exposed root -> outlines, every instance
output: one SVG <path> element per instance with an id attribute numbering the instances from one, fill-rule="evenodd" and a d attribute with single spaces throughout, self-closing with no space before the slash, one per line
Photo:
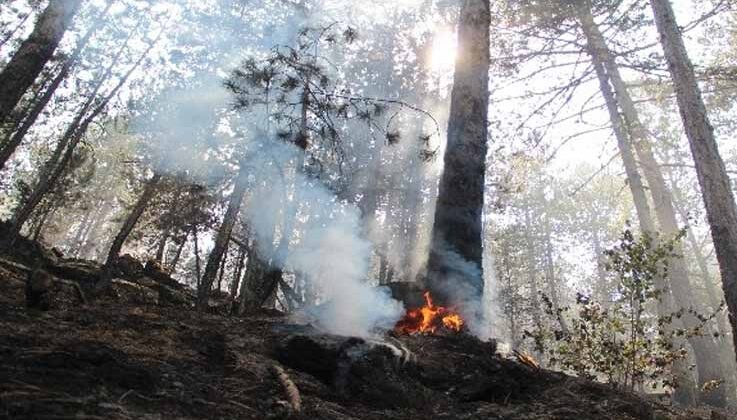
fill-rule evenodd
<path id="1" fill-rule="evenodd" d="M 293 413 L 297 413 L 301 412 L 301 398 L 299 390 L 283 368 L 275 364 L 271 366 L 271 368 L 273 373 L 281 384 L 286 394 Z"/>

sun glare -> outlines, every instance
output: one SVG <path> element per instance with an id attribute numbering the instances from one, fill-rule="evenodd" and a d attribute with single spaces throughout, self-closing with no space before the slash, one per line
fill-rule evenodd
<path id="1" fill-rule="evenodd" d="M 433 72 L 440 73 L 452 72 L 454 67 L 456 54 L 457 38 L 455 33 L 451 31 L 445 30 L 436 33 L 434 37 L 433 42 L 430 60 L 430 65 Z"/>

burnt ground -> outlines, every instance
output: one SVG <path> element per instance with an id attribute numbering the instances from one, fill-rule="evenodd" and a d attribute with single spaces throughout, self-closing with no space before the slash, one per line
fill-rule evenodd
<path id="1" fill-rule="evenodd" d="M 0 418 L 17 419 L 266 419 L 293 418 L 318 419 L 448 419 L 562 420 L 567 419 L 657 420 L 726 419 L 735 417 L 705 409 L 688 412 L 679 411 L 603 385 L 527 366 L 495 355 L 493 346 L 465 335 L 403 337 L 387 347 L 355 339 L 318 334 L 309 328 L 290 326 L 288 319 L 275 312 L 265 312 L 241 318 L 194 312 L 187 304 L 173 305 L 119 297 L 86 306 L 63 298 L 46 313 L 24 308 L 25 271 L 3 259 L 0 269 Z M 285 390 L 272 368 L 280 365 L 298 389 L 301 397 L 301 413 L 292 410 Z M 404 347 L 401 355 L 393 351 Z"/>

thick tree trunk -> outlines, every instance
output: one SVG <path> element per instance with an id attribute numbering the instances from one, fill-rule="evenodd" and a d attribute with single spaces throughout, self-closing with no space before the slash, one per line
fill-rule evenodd
<path id="1" fill-rule="evenodd" d="M 198 308 L 201 310 L 206 308 L 211 288 L 224 254 L 227 249 L 228 244 L 232 230 L 235 225 L 248 184 L 247 174 L 244 166 L 236 178 L 234 190 L 231 195 L 228 207 L 221 226 L 218 232 L 213 249 L 209 254 L 205 270 L 198 293 Z"/>
<path id="2" fill-rule="evenodd" d="M 41 72 L 46 63 L 50 60 L 79 7 L 82 0 L 50 0 L 46 8 L 40 16 L 30 36 L 24 41 L 0 74 L 0 124 L 5 124 L 19 101 Z"/>
<path id="3" fill-rule="evenodd" d="M 25 117 L 14 132 L 9 134 L 0 151 L 0 170 L 2 170 L 23 139 L 52 98 L 57 89 L 66 78 L 79 59 L 83 51 L 93 34 L 97 31 L 104 21 L 104 17 L 115 2 L 111 0 L 106 7 L 96 19 L 94 23 L 76 45 L 74 50 L 71 55 L 67 58 L 58 73 L 44 92 L 32 105 Z"/>
<path id="4" fill-rule="evenodd" d="M 611 84 L 610 74 L 606 65 L 610 55 L 608 48 L 595 23 L 591 14 L 591 4 L 585 0 L 577 10 L 578 18 L 587 41 L 587 48 L 592 59 L 600 86 L 601 93 L 604 98 L 624 165 L 627 179 L 633 199 L 640 226 L 642 232 L 652 237 L 655 233 L 655 228 L 650 207 L 642 180 L 635 159 L 629 133 L 619 109 L 619 105 Z M 680 404 L 689 405 L 695 403 L 695 384 L 685 360 L 679 359 L 674 362 L 673 371 L 678 386 L 674 395 L 674 400 Z M 655 287 L 664 293 L 659 301 L 657 309 L 660 316 L 666 316 L 670 314 L 674 307 L 670 290 L 665 282 L 661 280 L 656 282 Z M 667 326 L 666 334 L 670 334 L 672 326 Z"/>
<path id="5" fill-rule="evenodd" d="M 458 28 L 458 50 L 451 99 L 446 151 L 444 157 L 444 169 L 440 179 L 433 229 L 430 256 L 427 269 L 427 283 L 439 302 L 450 303 L 461 303 L 478 318 L 481 314 L 480 302 L 483 291 L 482 260 L 482 214 L 484 199 L 485 162 L 487 151 L 488 76 L 490 63 L 489 50 L 490 8 L 488 0 L 463 0 Z"/>
<path id="6" fill-rule="evenodd" d="M 113 240 L 103 267 L 101 277 L 96 286 L 96 292 L 101 292 L 110 286 L 115 267 L 119 257 L 120 252 L 124 243 L 147 207 L 149 202 L 154 196 L 155 192 L 162 177 L 160 173 L 155 173 L 152 178 L 148 181 L 144 189 Z"/>
<path id="7" fill-rule="evenodd" d="M 719 153 L 713 129 L 708 118 L 702 96 L 671 5 L 668 0 L 650 0 L 665 55 L 673 81 L 680 112 L 693 157 L 719 264 L 732 330 L 732 340 L 737 350 L 737 208 L 723 161 Z"/>

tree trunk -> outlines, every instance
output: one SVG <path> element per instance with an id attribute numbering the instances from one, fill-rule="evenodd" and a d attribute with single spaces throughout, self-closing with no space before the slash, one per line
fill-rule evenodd
<path id="1" fill-rule="evenodd" d="M 618 102 L 612 87 L 609 70 L 613 67 L 605 65 L 610 59 L 610 53 L 604 39 L 594 21 L 591 12 L 591 4 L 587 1 L 577 8 L 578 18 L 587 41 L 587 48 L 592 60 L 600 85 L 600 89 L 605 101 L 625 169 L 627 179 L 633 199 L 641 230 L 645 234 L 654 237 L 655 229 L 650 208 L 640 174 L 638 170 L 633 151 L 630 136 L 620 111 Z M 693 404 L 695 400 L 695 384 L 684 359 L 674 361 L 673 373 L 679 385 L 674 395 L 674 400 L 680 404 L 689 405 Z M 660 316 L 666 316 L 670 314 L 674 307 L 671 294 L 667 284 L 662 280 L 657 280 L 655 287 L 663 292 L 657 309 Z M 672 331 L 672 326 L 667 326 L 666 336 Z"/>
<path id="2" fill-rule="evenodd" d="M 215 244 L 208 257 L 204 275 L 198 293 L 198 308 L 201 310 L 206 308 L 211 288 L 229 241 L 232 230 L 237 221 L 244 195 L 246 191 L 248 183 L 247 174 L 244 165 L 236 178 L 234 190 L 231 195 L 228 207 L 221 226 L 216 237 Z"/>
<path id="3" fill-rule="evenodd" d="M 717 143 L 706 110 L 690 59 L 688 55 L 669 0 L 650 0 L 665 55 L 673 81 L 681 116 L 693 157 L 710 227 L 721 274 L 723 287 L 732 327 L 732 340 L 737 350 L 737 209 L 724 163 L 719 153 Z"/>
<path id="4" fill-rule="evenodd" d="M 483 291 L 482 260 L 482 215 L 484 200 L 485 163 L 487 150 L 488 76 L 490 61 L 489 52 L 490 6 L 487 0 L 463 0 L 458 28 L 458 49 L 451 99 L 444 167 L 440 180 L 434 220 L 430 256 L 427 269 L 427 283 L 439 302 L 455 304 L 463 303 L 473 317 L 481 317 L 481 298 Z"/>
<path id="5" fill-rule="evenodd" d="M 57 89 L 66 78 L 79 59 L 84 49 L 92 36 L 101 25 L 104 17 L 115 2 L 111 0 L 106 7 L 96 19 L 94 23 L 76 45 L 74 50 L 70 56 L 64 63 L 61 69 L 51 83 L 45 90 L 43 94 L 38 100 L 34 102 L 24 119 L 13 133 L 8 133 L 8 137 L 0 150 L 0 171 L 4 168 L 7 162 L 20 144 L 25 136 L 52 98 Z"/>
<path id="6" fill-rule="evenodd" d="M 53 187 L 63 174 L 67 165 L 72 158 L 77 145 L 81 141 L 89 126 L 106 107 L 124 85 L 132 74 L 140 65 L 159 39 L 158 37 L 147 49 L 119 81 L 116 85 L 98 104 L 89 115 L 85 117 L 86 112 L 95 102 L 96 91 L 100 87 L 103 80 L 107 79 L 108 74 L 99 81 L 92 95 L 78 115 L 66 131 L 49 160 L 42 169 L 37 184 L 24 204 L 14 212 L 10 230 L 8 234 L 11 245 L 35 208 L 49 190 Z M 122 53 L 125 49 L 121 48 L 106 73 L 110 72 Z"/>
<path id="7" fill-rule="evenodd" d="M 228 243 L 226 243 L 226 244 L 219 270 L 218 281 L 216 288 L 217 292 L 222 290 L 222 284 L 227 262 L 228 256 Z"/>
<path id="8" fill-rule="evenodd" d="M 532 224 L 530 213 L 530 207 L 528 203 L 525 213 L 525 229 L 524 234 L 525 238 L 526 262 L 527 275 L 530 288 L 530 301 L 532 309 L 532 317 L 535 327 L 541 327 L 542 323 L 541 308 L 539 299 L 540 291 L 539 285 L 537 280 L 535 262 L 535 250 L 531 232 Z"/>
<path id="9" fill-rule="evenodd" d="M 201 281 L 202 277 L 201 270 L 201 265 L 199 247 L 198 229 L 196 224 L 192 227 L 194 246 L 195 265 L 196 283 L 196 289 L 199 291 L 201 287 Z"/>
<path id="10" fill-rule="evenodd" d="M 246 252 L 243 248 L 239 248 L 235 271 L 233 276 L 229 290 L 231 298 L 235 299 L 238 292 L 242 274 L 245 263 Z"/>
<path id="11" fill-rule="evenodd" d="M 607 71 L 615 92 L 617 101 L 623 112 L 627 130 L 638 157 L 649 186 L 657 219 L 663 234 L 670 240 L 680 233 L 673 202 L 673 198 L 651 148 L 649 135 L 641 122 L 633 100 L 620 74 L 619 69 L 598 28 L 593 22 L 593 16 L 589 13 L 586 17 L 587 29 L 587 37 L 596 39 L 595 45 L 599 44 L 606 53 L 599 55 Z M 685 309 L 697 309 L 699 305 L 693 300 L 688 270 L 683 256 L 683 250 L 681 244 L 675 244 L 674 253 L 680 256 L 668 259 L 668 277 L 673 295 L 678 306 Z M 710 381 L 722 379 L 724 369 L 718 359 L 709 355 L 719 354 L 718 348 L 709 335 L 708 337 L 690 337 L 688 340 L 694 351 L 697 362 L 697 368 L 700 387 Z M 723 388 L 701 396 L 703 402 L 718 406 L 724 406 L 726 401 Z M 683 321 L 687 328 L 696 328 L 701 322 L 689 311 L 685 311 Z"/>
<path id="12" fill-rule="evenodd" d="M 144 190 L 140 196 L 113 240 L 103 267 L 101 277 L 95 288 L 97 293 L 101 292 L 110 286 L 116 263 L 117 263 L 120 251 L 124 243 L 130 234 L 145 210 L 148 204 L 153 197 L 157 188 L 158 184 L 162 177 L 160 173 L 155 173 L 145 186 Z"/>
<path id="13" fill-rule="evenodd" d="M 176 270 L 177 265 L 179 261 L 185 244 L 186 244 L 188 236 L 188 232 L 181 240 L 178 247 L 176 252 L 169 265 L 168 270 L 170 274 L 173 274 Z"/>
<path id="14" fill-rule="evenodd" d="M 169 238 L 170 234 L 170 230 L 168 227 L 162 234 L 156 249 L 155 256 L 155 260 L 161 265 L 164 261 L 164 255 L 166 248 L 167 242 Z"/>
<path id="15" fill-rule="evenodd" d="M 24 25 L 25 23 L 32 14 L 31 13 L 27 13 L 21 20 L 0 42 L 0 48 L 1 48 L 9 41 L 13 38 L 20 28 L 21 29 Z"/>
<path id="16" fill-rule="evenodd" d="M 25 93 L 41 72 L 45 65 L 52 57 L 81 3 L 81 0 L 50 0 L 46 8 L 39 17 L 31 34 L 21 45 L 9 62 L 0 73 L 0 125 L 5 124 L 14 109 Z"/>

